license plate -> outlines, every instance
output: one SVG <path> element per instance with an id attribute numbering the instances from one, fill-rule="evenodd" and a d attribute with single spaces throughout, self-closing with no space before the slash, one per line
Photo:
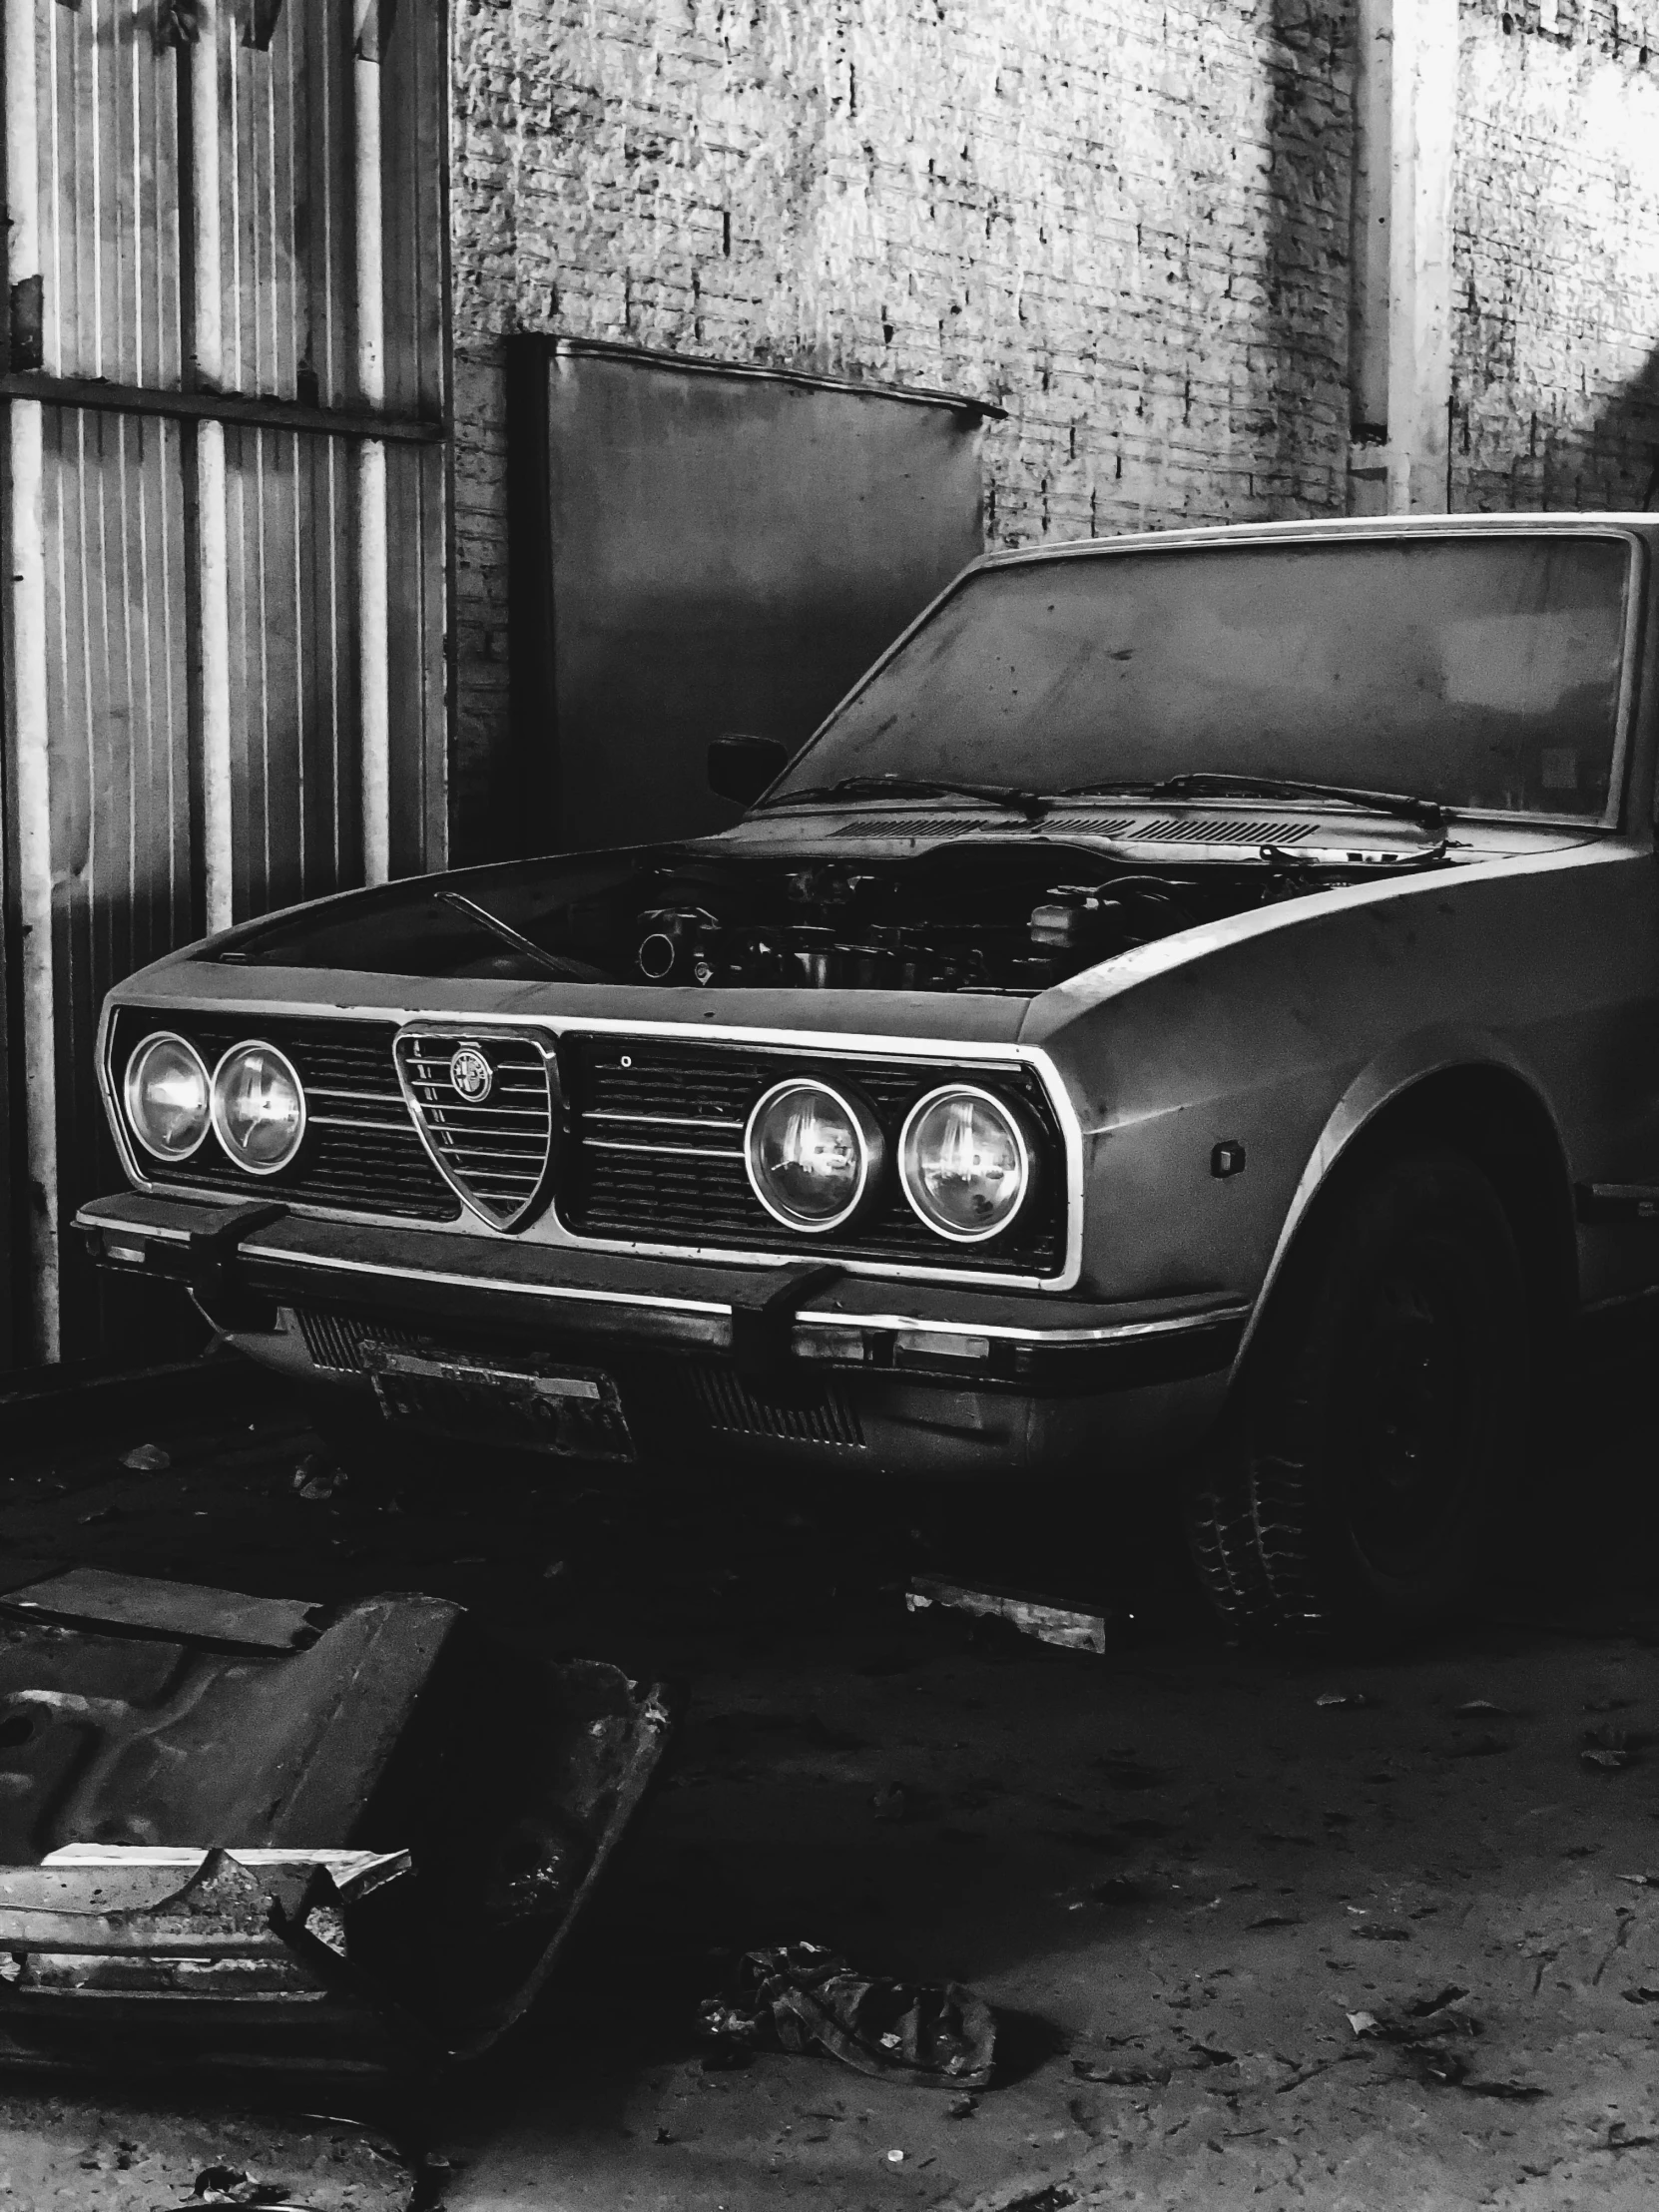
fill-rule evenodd
<path id="1" fill-rule="evenodd" d="M 599 1371 L 569 1368 L 539 1375 L 372 1345 L 364 1350 L 384 1417 L 468 1438 L 509 1443 L 558 1455 L 594 1459 L 633 1460 L 637 1454 L 613 1379 Z"/>

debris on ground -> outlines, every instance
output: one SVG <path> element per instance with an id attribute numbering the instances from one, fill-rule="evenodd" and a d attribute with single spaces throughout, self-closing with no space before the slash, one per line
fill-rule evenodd
<path id="1" fill-rule="evenodd" d="M 724 2051 L 782 2050 L 796 2055 L 819 2050 L 868 2074 L 932 2076 L 959 2088 L 983 2088 L 990 2083 L 994 2054 L 995 2020 L 988 2004 L 957 1983 L 921 1984 L 859 1974 L 837 1950 L 808 1940 L 746 1952 L 726 1992 L 702 2002 L 697 2031 Z"/>
<path id="2" fill-rule="evenodd" d="M 1378 1701 L 1363 1691 L 1341 1692 L 1330 1691 L 1319 1694 L 1314 1701 L 1317 1708 L 1331 1710 L 1362 1709 L 1374 1706 Z"/>
<path id="3" fill-rule="evenodd" d="M 326 2067 L 423 2065 L 484 2050 L 519 2018 L 543 1983 L 658 1764 L 672 1724 L 664 1699 L 599 1661 L 540 1662 L 498 1649 L 459 1604 L 418 1594 L 367 1598 L 333 1607 L 76 1568 L 0 1596 L 0 2055 L 132 2063 L 202 2053 L 207 2017 L 213 2058 Z"/>
<path id="4" fill-rule="evenodd" d="M 1468 2007 L 1469 1991 L 1450 1985 L 1399 2009 L 1379 2014 L 1368 2010 L 1349 2011 L 1346 2016 L 1356 2037 L 1409 2045 L 1445 2037 L 1473 2037 L 1480 2033 L 1480 2023 Z"/>
<path id="5" fill-rule="evenodd" d="M 128 1470 L 140 1472 L 158 1472 L 171 1468 L 172 1456 L 163 1446 L 153 1442 L 147 1442 L 133 1447 L 121 1455 L 119 1463 Z"/>
<path id="6" fill-rule="evenodd" d="M 1625 1731 L 1609 1728 L 1600 1728 L 1586 1731 L 1584 1745 L 1580 1752 L 1581 1763 L 1603 1772 L 1620 1771 L 1632 1764 L 1633 1752 Z"/>
<path id="7" fill-rule="evenodd" d="M 1461 1703 L 1453 1709 L 1453 1718 L 1460 1720 L 1482 1718 L 1509 1718 L 1506 1708 L 1488 1699 L 1473 1699 Z"/>
<path id="8" fill-rule="evenodd" d="M 313 1451 L 304 1455 L 294 1468 L 291 1487 L 303 1501 L 326 1501 L 348 1480 L 346 1475 L 327 1454 Z"/>
<path id="9" fill-rule="evenodd" d="M 916 1614 L 936 1606 L 978 1618 L 1003 1620 L 1024 1634 L 1059 1648 L 1103 1654 L 1107 1647 L 1107 1630 L 1113 1616 L 1101 1608 L 1068 1606 L 1047 1595 L 988 1586 L 974 1587 L 935 1575 L 915 1575 L 905 1593 L 906 1610 Z"/>
<path id="10" fill-rule="evenodd" d="M 313 2212 L 313 2208 L 294 2202 L 281 2182 L 259 2182 L 241 2169 L 218 2165 L 203 2170 L 196 2176 L 192 2196 L 184 2201 L 188 2207 L 200 2204 L 260 2208 L 260 2212 Z"/>

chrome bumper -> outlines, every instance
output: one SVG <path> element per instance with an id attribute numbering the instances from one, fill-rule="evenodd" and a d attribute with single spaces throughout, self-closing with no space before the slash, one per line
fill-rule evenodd
<path id="1" fill-rule="evenodd" d="M 508 1240 L 355 1225 L 284 1214 L 278 1206 L 205 1204 L 126 1193 L 87 1204 L 75 1220 L 97 1261 L 108 1268 L 187 1284 L 210 1319 L 234 1336 L 274 1327 L 276 1307 L 312 1305 L 409 1324 L 500 1331 L 509 1338 L 588 1340 L 714 1356 L 752 1374 L 800 1364 L 1032 1395 L 1115 1392 L 1227 1376 L 1236 1357 L 1251 1306 L 1225 1292 L 1118 1304 L 849 1276 L 819 1266 L 730 1267 L 553 1249 Z"/>

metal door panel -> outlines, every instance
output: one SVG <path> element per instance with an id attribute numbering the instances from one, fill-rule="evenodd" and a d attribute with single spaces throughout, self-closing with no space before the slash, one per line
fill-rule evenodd
<path id="1" fill-rule="evenodd" d="M 556 699 L 541 746 L 556 745 L 559 840 L 583 847 L 708 830 L 733 819 L 705 784 L 706 742 L 725 729 L 754 731 L 799 747 L 877 653 L 983 545 L 979 410 L 866 388 L 561 345 L 550 357 L 546 390 L 549 560 Z"/>

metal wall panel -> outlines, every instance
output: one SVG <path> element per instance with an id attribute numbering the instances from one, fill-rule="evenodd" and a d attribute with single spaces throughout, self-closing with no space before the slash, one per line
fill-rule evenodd
<path id="1" fill-rule="evenodd" d="M 61 1207 L 65 1216 L 119 1173 L 91 1074 L 97 1023 L 105 992 L 116 980 L 189 938 L 195 931 L 187 698 L 189 645 L 184 594 L 187 536 L 182 489 L 181 427 L 176 423 L 55 408 L 46 410 L 45 510 L 51 553 L 47 566 L 48 657 Z M 63 1284 L 65 1339 L 73 1345 L 96 1341 L 107 1312 L 92 1273 L 67 1251 Z M 141 1327 L 142 1306 L 133 1301 L 127 1323 Z"/>
<path id="2" fill-rule="evenodd" d="M 727 729 L 759 733 L 798 748 L 882 650 L 983 546 L 980 411 L 971 404 L 562 340 L 544 348 L 547 476 L 543 515 L 524 522 L 544 532 L 554 653 L 552 713 L 540 712 L 526 743 L 555 758 L 525 781 L 545 796 L 527 836 L 588 847 L 716 829 L 735 815 L 706 785 L 707 742 Z"/>
<path id="3" fill-rule="evenodd" d="M 236 828 L 235 910 L 250 915 L 360 881 L 360 819 L 356 778 L 351 455 L 343 440 L 267 430 L 233 429 L 227 433 L 232 645 L 233 815 Z"/>
<path id="4" fill-rule="evenodd" d="M 132 0 L 85 0 L 76 8 L 48 4 L 39 11 L 39 121 L 45 368 L 67 376 L 101 377 L 141 385 L 177 386 L 182 370 L 177 54 L 156 42 L 156 6 Z"/>
<path id="5" fill-rule="evenodd" d="M 226 137 L 221 159 L 226 185 L 222 302 L 226 383 L 242 390 L 348 405 L 356 390 L 352 250 L 351 61 L 346 10 L 335 0 L 284 0 L 268 51 L 241 45 L 229 14 L 221 18 L 221 95 Z"/>
<path id="6" fill-rule="evenodd" d="M 361 453 L 384 448 L 390 865 L 400 873 L 442 863 L 447 844 L 446 31 L 442 0 L 381 8 L 389 30 L 377 66 L 353 57 L 354 8 L 339 0 L 280 0 L 267 49 L 247 42 L 268 7 L 230 0 L 7 0 L 11 470 L 41 483 L 22 513 L 26 564 L 47 583 L 21 592 L 16 529 L 7 610 L 8 757 L 46 765 L 45 839 L 7 818 L 0 855 L 14 943 L 25 913 L 50 912 L 51 995 L 13 973 L 2 1103 L 27 1126 L 31 1175 L 49 1177 L 65 1224 L 82 1198 L 118 1180 L 93 1077 L 93 1038 L 104 992 L 133 969 L 201 933 L 209 883 L 225 884 L 237 919 L 363 880 L 365 843 L 360 699 L 365 572 Z M 144 1318 L 115 1308 L 37 1196 L 0 1227 L 32 1252 L 37 1292 L 31 1330 L 0 1361 L 61 1349 L 67 1357 L 142 1348 Z M 205 379 L 193 208 L 204 117 L 217 118 L 219 373 Z M 365 174 L 381 207 L 384 396 L 369 388 L 359 356 L 357 240 Z M 377 92 L 380 167 L 357 161 L 357 88 Z M 47 665 L 24 731 L 14 673 L 21 623 L 30 666 Z M 204 576 L 220 577 L 214 599 L 229 635 L 212 689 Z M 22 1037 L 56 1077 L 56 1105 L 16 1049 Z M 99 379 L 97 396 L 63 390 L 62 379 Z M 224 516 L 222 572 L 209 525 Z M 10 66 L 33 38 L 33 72 Z M 213 61 L 190 39 L 206 24 Z"/>

